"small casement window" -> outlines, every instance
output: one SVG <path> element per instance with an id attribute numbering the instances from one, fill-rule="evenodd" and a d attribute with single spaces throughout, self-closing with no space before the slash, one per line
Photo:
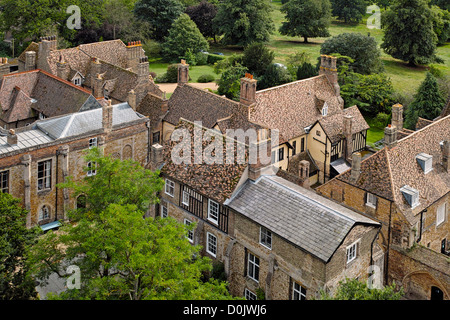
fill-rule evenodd
<path id="1" fill-rule="evenodd" d="M 260 260 L 259 258 L 251 253 L 248 253 L 248 277 L 258 282 L 259 280 L 259 276 Z"/>
<path id="2" fill-rule="evenodd" d="M 162 203 L 161 203 L 160 207 L 161 215 L 162 218 L 167 218 L 168 216 L 168 209 L 166 205 Z"/>
<path id="3" fill-rule="evenodd" d="M 215 223 L 218 223 L 219 209 L 219 204 L 216 202 L 210 199 L 208 199 L 208 220 L 209 220 Z"/>
<path id="4" fill-rule="evenodd" d="M 296 153 L 296 141 L 293 141 L 292 145 L 293 149 L 292 151 L 292 155 L 295 155 Z"/>
<path id="5" fill-rule="evenodd" d="M 96 162 L 88 162 L 87 165 L 87 176 L 92 176 L 96 175 L 96 164 L 97 166 Z"/>
<path id="6" fill-rule="evenodd" d="M 346 253 L 347 259 L 347 263 L 349 263 L 357 258 L 359 241 L 357 241 L 347 247 Z"/>
<path id="7" fill-rule="evenodd" d="M 38 176 L 37 183 L 39 192 L 41 190 L 51 189 L 51 168 L 52 162 L 51 160 L 47 160 L 38 163 Z"/>
<path id="8" fill-rule="evenodd" d="M 328 106 L 326 102 L 323 106 L 322 111 L 322 116 L 326 116 L 328 113 Z"/>
<path id="9" fill-rule="evenodd" d="M 153 144 L 161 142 L 160 141 L 160 132 L 158 131 L 159 132 L 154 132 L 152 135 L 152 140 Z"/>
<path id="10" fill-rule="evenodd" d="M 302 138 L 301 141 L 301 146 L 300 151 L 303 152 L 305 151 L 305 138 Z"/>
<path id="11" fill-rule="evenodd" d="M 244 295 L 246 300 L 257 300 L 257 298 L 256 294 L 251 291 L 247 289 L 245 289 L 245 291 Z"/>
<path id="12" fill-rule="evenodd" d="M 278 154 L 278 161 L 282 161 L 284 158 L 284 149 L 282 146 L 280 149 L 279 147 Z"/>
<path id="13" fill-rule="evenodd" d="M 97 147 L 97 137 L 93 137 L 95 138 L 90 138 L 89 141 L 89 149 L 96 147 Z"/>
<path id="14" fill-rule="evenodd" d="M 189 202 L 190 196 L 188 192 L 187 191 L 183 191 L 182 196 L 182 204 L 186 206 L 189 206 Z"/>
<path id="15" fill-rule="evenodd" d="M 207 240 L 206 249 L 207 253 L 208 253 L 214 257 L 216 257 L 217 251 L 217 237 L 212 234 L 208 232 L 207 235 Z"/>
<path id="16" fill-rule="evenodd" d="M 437 209 L 436 222 L 436 227 L 445 221 L 446 213 L 446 203 L 442 203 Z"/>
<path id="17" fill-rule="evenodd" d="M 173 197 L 174 195 L 174 190 L 175 186 L 174 182 L 168 179 L 166 179 L 165 182 L 165 193 L 170 196 Z"/>
<path id="18" fill-rule="evenodd" d="M 267 248 L 270 249 L 272 248 L 272 232 L 267 229 L 263 227 L 261 227 L 260 230 L 260 244 L 261 244 Z"/>
<path id="19" fill-rule="evenodd" d="M 366 195 L 366 205 L 372 207 L 372 208 L 376 208 L 377 204 L 377 198 L 374 194 L 368 193 Z"/>
<path id="20" fill-rule="evenodd" d="M 189 242 L 193 243 L 194 239 L 194 234 L 192 230 L 188 230 L 187 233 L 187 237 L 189 241 Z M 186 226 L 190 226 L 192 223 L 193 222 L 187 219 L 184 219 L 184 223 Z"/>
<path id="21" fill-rule="evenodd" d="M 1 171 L 0 174 L 0 192 L 4 193 L 8 193 L 9 191 L 9 171 Z"/>
<path id="22" fill-rule="evenodd" d="M 51 218 L 50 217 L 50 214 L 49 207 L 45 205 L 44 205 L 40 208 L 38 216 L 39 221 L 40 221 Z"/>
<path id="23" fill-rule="evenodd" d="M 321 132 L 318 130 L 316 130 L 316 136 L 321 136 Z"/>
<path id="24" fill-rule="evenodd" d="M 306 300 L 306 289 L 296 282 L 294 280 L 292 288 L 292 299 L 295 300 Z"/>

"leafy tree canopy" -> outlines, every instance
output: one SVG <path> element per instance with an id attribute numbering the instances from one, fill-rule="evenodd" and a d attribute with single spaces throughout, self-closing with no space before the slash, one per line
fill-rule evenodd
<path id="1" fill-rule="evenodd" d="M 361 21 L 365 13 L 366 9 L 366 4 L 364 0 L 331 0 L 332 8 L 332 12 L 333 16 L 335 16 L 340 20 L 344 20 L 345 23 L 352 22 L 357 22 Z"/>
<path id="2" fill-rule="evenodd" d="M 202 0 L 199 4 L 188 7 L 185 12 L 196 24 L 200 31 L 204 37 L 211 37 L 215 38 L 215 30 L 213 20 L 217 13 L 217 6 L 205 0 Z"/>
<path id="3" fill-rule="evenodd" d="M 340 281 L 338 286 L 333 296 L 322 292 L 321 300 L 399 300 L 403 295 L 403 289 L 397 290 L 395 284 L 379 289 L 373 288 L 369 288 L 366 283 L 359 281 L 355 279 L 347 279 Z"/>
<path id="4" fill-rule="evenodd" d="M 262 76 L 265 72 L 270 64 L 273 62 L 275 55 L 276 54 L 262 43 L 252 43 L 246 47 L 243 53 L 242 64 L 247 67 L 249 72 L 256 76 Z"/>

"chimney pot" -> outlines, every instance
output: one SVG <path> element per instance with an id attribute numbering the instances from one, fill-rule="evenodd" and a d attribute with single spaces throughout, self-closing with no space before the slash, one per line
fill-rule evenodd
<path id="1" fill-rule="evenodd" d="M 14 129 L 10 129 L 7 135 L 7 143 L 11 146 L 17 145 L 18 139 Z"/>
<path id="2" fill-rule="evenodd" d="M 361 163 L 361 153 L 359 152 L 354 152 L 352 156 L 351 172 L 351 176 L 350 179 L 352 182 L 356 182 L 358 179 L 360 175 Z"/>

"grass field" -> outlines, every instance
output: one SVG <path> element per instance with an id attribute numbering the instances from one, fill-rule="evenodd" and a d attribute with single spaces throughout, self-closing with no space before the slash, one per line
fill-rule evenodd
<path id="1" fill-rule="evenodd" d="M 320 46 L 327 38 L 314 38 L 308 39 L 309 43 L 303 43 L 303 38 L 299 37 L 290 37 L 281 35 L 278 30 L 284 19 L 284 14 L 280 11 L 281 5 L 281 1 L 272 1 L 270 3 L 273 9 L 272 16 L 276 29 L 267 45 L 271 49 L 275 52 L 275 62 L 285 63 L 288 56 L 293 53 L 303 51 L 309 54 L 310 59 L 312 63 L 316 63 L 317 58 L 320 54 Z M 411 95 L 416 91 L 418 87 L 425 77 L 427 67 L 417 67 L 413 68 L 401 61 L 393 58 L 383 52 L 381 57 L 385 67 L 385 72 L 391 79 L 396 90 L 402 94 Z M 331 37 L 346 32 L 359 32 L 365 34 L 369 33 L 377 40 L 378 44 L 382 44 L 383 31 L 379 29 L 369 29 L 366 24 L 367 18 L 371 15 L 367 15 L 360 24 L 347 24 L 334 20 L 329 29 Z M 445 59 L 445 63 L 437 66 L 445 73 L 450 76 L 450 42 L 444 46 L 438 47 L 437 54 L 440 58 Z M 222 52 L 226 55 L 230 55 L 234 53 L 243 53 L 241 48 L 211 44 L 210 52 Z M 214 74 L 211 66 L 196 66 L 190 68 L 191 80 L 195 82 L 200 75 L 207 73 Z M 151 70 L 159 74 L 164 73 L 168 64 L 155 61 L 150 66 Z"/>

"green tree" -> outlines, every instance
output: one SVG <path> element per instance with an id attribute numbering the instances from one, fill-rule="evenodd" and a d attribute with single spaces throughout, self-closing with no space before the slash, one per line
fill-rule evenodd
<path id="1" fill-rule="evenodd" d="M 308 78 L 313 77 L 318 75 L 318 71 L 317 68 L 310 63 L 309 62 L 305 62 L 299 66 L 298 67 L 296 74 L 296 79 L 299 80 Z"/>
<path id="2" fill-rule="evenodd" d="M 437 45 L 444 45 L 450 38 L 450 12 L 446 10 L 441 9 L 437 6 L 433 5 L 431 8 L 432 11 L 433 29 L 436 34 L 437 38 Z"/>
<path id="3" fill-rule="evenodd" d="M 433 18 L 431 9 L 428 5 L 428 0 L 397 0 L 390 8 L 381 15 L 381 25 L 384 32 L 383 42 L 380 47 L 388 54 L 397 59 L 403 60 L 413 66 L 419 63 L 428 63 L 436 59 L 435 53 L 437 40 L 437 37 L 433 29 Z"/>
<path id="4" fill-rule="evenodd" d="M 291 74 L 294 79 L 298 78 L 297 77 L 297 72 L 300 66 L 301 66 L 306 62 L 310 61 L 310 57 L 308 53 L 304 51 L 300 51 L 294 53 L 287 56 L 286 61 L 286 65 L 288 70 Z"/>
<path id="5" fill-rule="evenodd" d="M 446 102 L 439 89 L 438 83 L 435 77 L 429 72 L 427 72 L 426 77 L 418 89 L 411 104 L 408 107 L 405 112 L 405 127 L 411 129 L 415 129 L 415 127 L 418 117 L 421 117 L 430 120 L 432 120 L 440 114 Z"/>
<path id="6" fill-rule="evenodd" d="M 333 296 L 331 296 L 325 292 L 321 292 L 321 300 L 400 300 L 403 295 L 403 289 L 398 290 L 395 284 L 379 289 L 373 288 L 369 288 L 366 283 L 359 281 L 356 279 L 347 279 L 340 281 L 336 290 Z"/>
<path id="7" fill-rule="evenodd" d="M 21 205 L 19 199 L 15 199 L 9 194 L 0 192 L 0 300 L 26 300 L 36 298 L 35 284 L 32 278 L 28 274 L 26 248 L 35 242 L 38 234 L 37 229 L 26 229 L 26 218 L 27 212 Z"/>
<path id="8" fill-rule="evenodd" d="M 222 41 L 226 44 L 245 46 L 253 42 L 264 42 L 268 41 L 270 36 L 275 30 L 274 24 L 271 18 L 271 8 L 268 2 L 264 0 L 225 0 L 219 3 L 218 11 L 213 21 L 217 28 L 217 35 L 223 35 Z"/>
<path id="9" fill-rule="evenodd" d="M 246 47 L 243 53 L 242 62 L 243 65 L 248 68 L 248 72 L 249 72 L 256 76 L 262 76 L 265 72 L 270 64 L 274 61 L 275 53 L 262 43 L 252 43 Z"/>
<path id="10" fill-rule="evenodd" d="M 225 95 L 227 98 L 239 101 L 240 95 L 240 79 L 245 76 L 245 73 L 249 71 L 247 68 L 238 63 L 231 65 L 222 71 L 221 78 L 217 81 L 218 87 L 218 95 Z"/>
<path id="11" fill-rule="evenodd" d="M 450 2 L 447 0 L 431 0 L 431 5 L 436 5 L 440 7 L 441 9 L 448 10 L 450 11 Z"/>
<path id="12" fill-rule="evenodd" d="M 365 13 L 366 9 L 366 4 L 364 0 L 331 0 L 332 10 L 332 14 L 340 20 L 344 20 L 345 23 L 353 22 L 357 22 L 361 21 Z"/>
<path id="13" fill-rule="evenodd" d="M 163 43 L 165 37 L 169 35 L 168 34 L 173 22 L 177 19 L 184 10 L 184 6 L 177 0 L 138 0 L 135 4 L 134 13 L 137 18 L 150 24 L 150 31 L 152 35 L 152 38 Z"/>
<path id="14" fill-rule="evenodd" d="M 185 12 L 196 24 L 202 34 L 205 38 L 212 37 L 216 42 L 214 23 L 213 25 L 213 20 L 217 13 L 217 6 L 205 0 L 202 0 L 199 4 L 188 7 Z"/>
<path id="15" fill-rule="evenodd" d="M 292 81 L 292 76 L 286 67 L 275 64 L 268 65 L 269 66 L 257 85 L 259 91 L 260 90 L 280 85 L 287 83 Z"/>
<path id="16" fill-rule="evenodd" d="M 349 64 L 350 68 L 355 72 L 363 74 L 379 73 L 384 69 L 382 61 L 380 57 L 381 55 L 378 45 L 374 37 L 367 36 L 360 33 L 344 33 L 334 36 L 326 40 L 321 46 L 320 53 L 330 55 L 336 53 L 338 53 L 344 56 L 349 56 L 355 61 Z"/>
<path id="17" fill-rule="evenodd" d="M 330 35 L 328 30 L 331 18 L 331 5 L 329 0 L 291 0 L 282 6 L 281 10 L 285 15 L 285 19 L 288 21 L 283 22 L 279 30 L 282 35 L 294 36 L 300 36 L 304 38 L 304 42 L 307 43 L 309 38 L 320 37 L 327 37 Z"/>
<path id="18" fill-rule="evenodd" d="M 188 51 L 190 51 L 195 54 L 201 50 L 208 50 L 209 46 L 208 43 L 195 24 L 188 15 L 183 13 L 174 22 L 164 43 L 162 52 L 165 58 L 169 61 L 177 60 L 185 57 Z"/>

